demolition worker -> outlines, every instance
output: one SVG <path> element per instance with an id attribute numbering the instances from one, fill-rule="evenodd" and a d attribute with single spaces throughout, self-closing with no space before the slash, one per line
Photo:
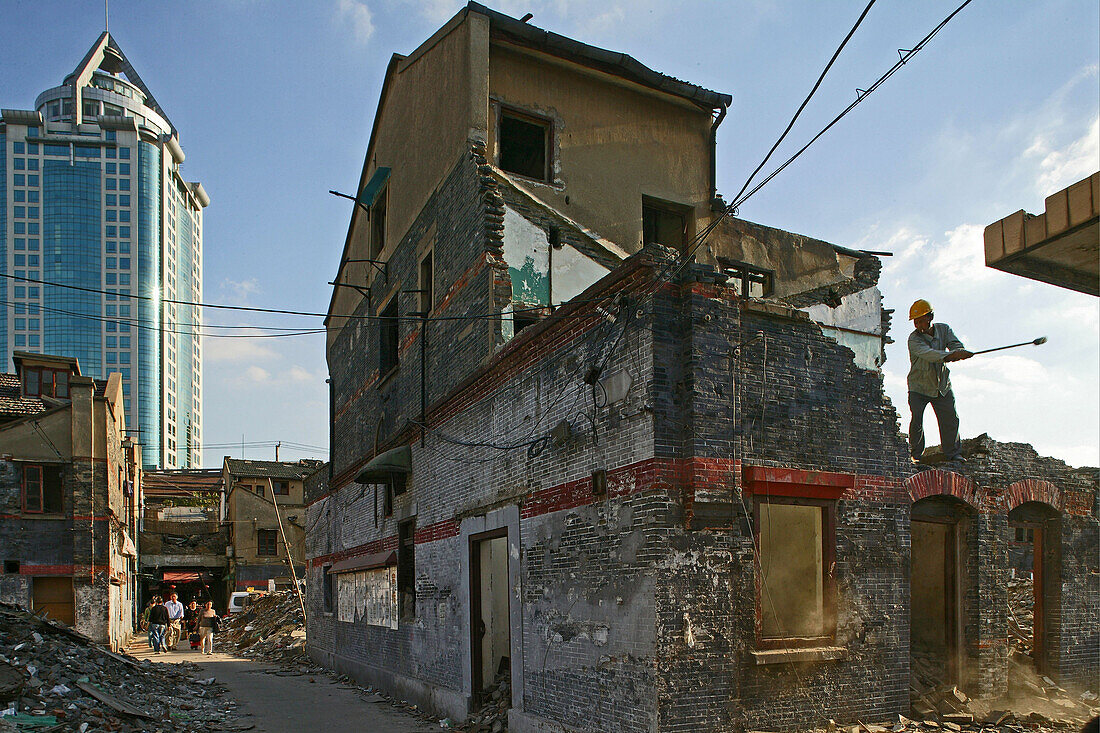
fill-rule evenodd
<path id="1" fill-rule="evenodd" d="M 925 448 L 923 417 L 926 407 L 931 403 L 937 420 L 943 453 L 947 460 L 962 460 L 958 418 L 946 363 L 970 358 L 974 354 L 966 349 L 947 324 L 933 323 L 934 313 L 929 301 L 918 299 L 910 306 L 909 317 L 915 328 L 907 340 L 911 366 L 908 376 L 908 399 L 911 415 L 909 430 L 910 453 L 914 462 L 919 462 Z"/>

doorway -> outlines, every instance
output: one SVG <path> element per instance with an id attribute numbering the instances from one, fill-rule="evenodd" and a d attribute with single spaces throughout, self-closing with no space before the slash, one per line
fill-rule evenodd
<path id="1" fill-rule="evenodd" d="M 472 689 L 475 706 L 480 705 L 487 693 L 510 683 L 510 595 L 508 567 L 508 545 L 507 528 L 470 536 L 470 581 Z"/>
<path id="2" fill-rule="evenodd" d="M 953 497 L 940 495 L 923 499 L 913 504 L 911 518 L 911 549 L 910 656 L 914 689 L 933 689 L 943 685 L 963 685 L 966 681 L 965 599 L 968 586 L 967 561 L 971 556 L 969 536 L 975 511 L 965 503 Z"/>
<path id="3" fill-rule="evenodd" d="M 1028 664 L 1041 674 L 1051 674 L 1055 666 L 1049 639 L 1054 637 L 1060 591 L 1060 524 L 1058 512 L 1048 505 L 1037 502 L 1028 502 L 1017 507 L 1009 513 L 1009 548 L 1010 578 L 1008 584 L 1008 613 L 1009 647 L 1013 658 Z"/>
<path id="4" fill-rule="evenodd" d="M 70 626 L 75 626 L 73 582 L 71 577 L 33 577 L 32 582 L 32 610 L 39 615 L 45 611 L 51 619 L 60 621 Z"/>
<path id="5" fill-rule="evenodd" d="M 912 534 L 911 653 L 915 665 L 920 664 L 942 683 L 958 683 L 960 665 L 958 657 L 960 630 L 958 600 L 957 524 L 947 522 L 918 520 L 913 518 L 911 530 Z"/>

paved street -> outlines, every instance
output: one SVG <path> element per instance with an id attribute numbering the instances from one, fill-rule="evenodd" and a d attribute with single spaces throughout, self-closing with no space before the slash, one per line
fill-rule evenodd
<path id="1" fill-rule="evenodd" d="M 424 722 L 395 708 L 381 697 L 370 695 L 321 675 L 279 676 L 279 667 L 221 653 L 205 657 L 182 643 L 179 651 L 153 655 L 144 638 L 139 637 L 126 651 L 138 658 L 170 663 L 189 661 L 201 666 L 203 676 L 215 676 L 238 702 L 243 724 L 254 723 L 254 730 L 269 733 L 299 733 L 318 729 L 326 733 L 426 733 L 440 730 L 438 722 Z"/>

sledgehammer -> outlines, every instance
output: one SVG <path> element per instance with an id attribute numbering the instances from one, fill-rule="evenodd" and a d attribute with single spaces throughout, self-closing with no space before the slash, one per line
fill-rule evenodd
<path id="1" fill-rule="evenodd" d="M 1047 342 L 1047 337 L 1040 337 L 1030 341 L 1004 346 L 998 347 L 972 352 L 973 355 L 977 355 L 1028 345 L 1041 345 Z"/>

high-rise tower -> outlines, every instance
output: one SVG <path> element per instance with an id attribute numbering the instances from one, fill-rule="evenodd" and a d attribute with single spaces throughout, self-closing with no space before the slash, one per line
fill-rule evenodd
<path id="1" fill-rule="evenodd" d="M 176 129 L 110 34 L 105 31 L 63 83 L 38 95 L 33 110 L 3 110 L 0 125 L 0 305 L 0 352 L 8 366 L 14 349 L 77 357 L 83 374 L 103 379 L 113 371 L 122 372 L 128 422 L 142 446 L 145 464 L 160 467 L 198 467 L 201 463 L 202 417 L 201 312 L 194 304 L 202 300 L 202 221 L 209 198 L 199 183 L 185 181 L 179 173 L 184 157 Z"/>

